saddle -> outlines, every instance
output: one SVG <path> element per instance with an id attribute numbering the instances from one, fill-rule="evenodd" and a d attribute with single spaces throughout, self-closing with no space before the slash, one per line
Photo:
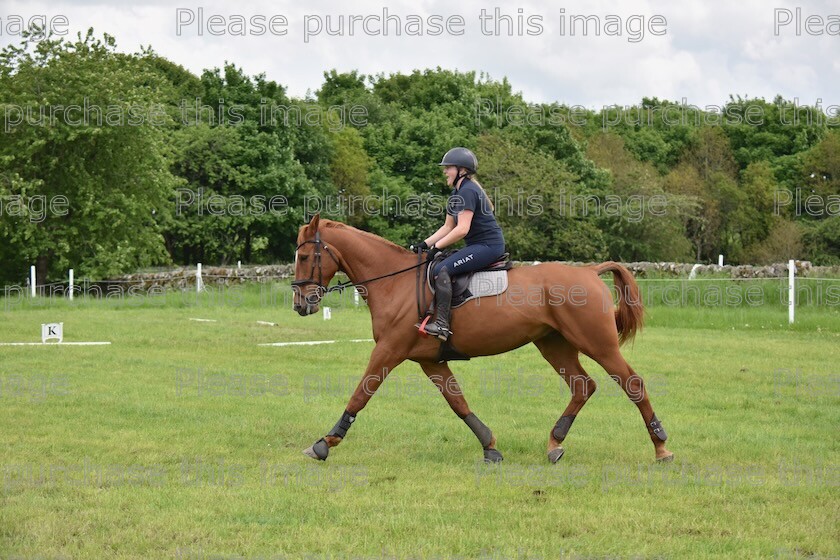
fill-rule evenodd
<path id="1" fill-rule="evenodd" d="M 452 299 L 451 308 L 454 309 L 473 299 L 486 296 L 497 295 L 507 290 L 508 284 L 507 271 L 513 267 L 506 252 L 499 260 L 485 268 L 455 277 L 452 283 Z M 422 331 L 422 326 L 433 314 L 435 289 L 431 272 L 438 261 L 446 257 L 451 252 L 442 252 L 426 263 L 425 282 L 433 294 L 433 300 L 426 311 L 424 320 L 423 309 L 425 297 L 421 295 L 420 271 L 417 277 L 417 302 L 421 320 L 416 326 Z M 451 340 L 441 342 L 436 360 L 441 363 L 451 360 L 469 360 L 470 356 L 463 353 L 453 346 Z"/>
<path id="2" fill-rule="evenodd" d="M 507 271 L 513 268 L 513 264 L 509 259 L 509 253 L 505 253 L 499 260 L 482 269 L 468 273 L 455 276 L 452 280 L 452 310 L 475 298 L 497 295 L 506 292 L 508 285 Z M 434 296 L 435 291 L 434 282 L 432 274 L 435 264 L 448 256 L 442 252 L 437 254 L 428 264 L 426 271 L 426 283 Z"/>

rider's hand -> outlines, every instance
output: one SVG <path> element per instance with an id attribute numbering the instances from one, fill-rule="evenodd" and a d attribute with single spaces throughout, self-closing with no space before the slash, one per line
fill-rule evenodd
<path id="1" fill-rule="evenodd" d="M 424 241 L 416 242 L 410 245 L 409 249 L 413 252 L 424 251 L 428 250 L 430 248 L 429 247 L 425 240 Z"/>
<path id="2" fill-rule="evenodd" d="M 430 260 L 434 258 L 436 254 L 440 253 L 442 249 L 440 249 L 434 245 L 432 245 L 428 252 L 428 259 Z"/>

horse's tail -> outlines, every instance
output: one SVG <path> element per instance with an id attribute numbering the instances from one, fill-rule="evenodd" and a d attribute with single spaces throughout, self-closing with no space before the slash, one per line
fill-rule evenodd
<path id="1" fill-rule="evenodd" d="M 619 305 L 615 313 L 615 319 L 621 345 L 632 339 L 638 330 L 642 329 L 644 317 L 644 310 L 640 295 L 638 286 L 631 272 L 620 264 L 610 261 L 594 266 L 595 271 L 599 275 L 609 271 L 613 273 L 615 287 L 618 292 Z"/>

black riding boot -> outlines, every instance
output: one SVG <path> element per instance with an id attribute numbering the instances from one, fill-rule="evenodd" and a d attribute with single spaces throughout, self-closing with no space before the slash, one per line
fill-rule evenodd
<path id="1" fill-rule="evenodd" d="M 450 277 L 447 268 L 442 268 L 435 280 L 436 314 L 435 322 L 425 324 L 425 332 L 430 335 L 434 336 L 445 342 L 452 333 L 449 328 L 452 292 L 452 286 Z"/>

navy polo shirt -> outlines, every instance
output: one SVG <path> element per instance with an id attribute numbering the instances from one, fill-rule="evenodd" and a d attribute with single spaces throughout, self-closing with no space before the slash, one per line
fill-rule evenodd
<path id="1" fill-rule="evenodd" d="M 490 245 L 504 245 L 505 241 L 502 231 L 493 214 L 490 203 L 482 189 L 471 180 L 465 178 L 459 189 L 453 189 L 447 203 L 447 214 L 452 215 L 457 226 L 459 212 L 470 209 L 473 213 L 470 229 L 465 237 L 465 242 L 469 245 L 478 243 Z"/>

